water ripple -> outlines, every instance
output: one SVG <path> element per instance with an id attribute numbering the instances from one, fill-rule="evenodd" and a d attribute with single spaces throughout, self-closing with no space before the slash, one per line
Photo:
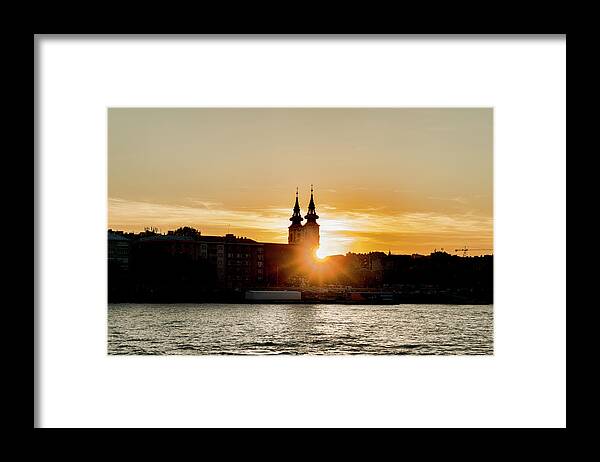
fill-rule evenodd
<path id="1" fill-rule="evenodd" d="M 493 307 L 489 305 L 372 305 L 359 306 L 339 305 L 284 305 L 158 304 L 110 304 L 108 308 L 108 353 L 115 355 L 270 355 L 275 354 L 294 355 L 299 354 L 324 355 L 357 354 L 382 355 L 493 355 Z"/>

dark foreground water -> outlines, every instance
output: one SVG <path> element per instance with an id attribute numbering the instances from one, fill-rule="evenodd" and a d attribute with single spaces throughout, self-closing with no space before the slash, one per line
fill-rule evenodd
<path id="1" fill-rule="evenodd" d="M 116 355 L 142 355 L 301 354 L 454 355 L 493 354 L 493 305 L 365 305 L 233 304 L 108 304 L 108 353 Z"/>

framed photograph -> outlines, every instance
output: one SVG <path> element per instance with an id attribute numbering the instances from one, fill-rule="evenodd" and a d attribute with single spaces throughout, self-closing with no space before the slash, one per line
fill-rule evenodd
<path id="1" fill-rule="evenodd" d="M 493 108 L 108 108 L 108 354 L 218 354 L 398 354 L 441 355 L 493 354 Z"/>
<path id="2" fill-rule="evenodd" d="M 566 427 L 566 36 L 438 36 L 317 37 L 167 36 L 35 36 L 36 188 L 35 427 L 392 427 L 397 428 Z"/>

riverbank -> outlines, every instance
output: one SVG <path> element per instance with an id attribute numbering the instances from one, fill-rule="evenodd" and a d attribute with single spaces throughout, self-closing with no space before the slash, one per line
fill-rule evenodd
<path id="1" fill-rule="evenodd" d="M 487 291 L 482 292 L 443 289 L 445 290 L 430 290 L 426 292 L 401 292 L 368 290 L 338 291 L 324 291 L 320 292 L 308 291 L 301 291 L 300 300 L 279 300 L 270 298 L 250 300 L 245 299 L 245 291 L 225 291 L 197 294 L 163 294 L 159 293 L 129 294 L 121 294 L 121 296 L 109 296 L 108 303 L 205 303 L 252 304 L 334 304 L 357 305 L 418 304 L 450 304 L 483 305 L 493 304 L 493 294 Z"/>

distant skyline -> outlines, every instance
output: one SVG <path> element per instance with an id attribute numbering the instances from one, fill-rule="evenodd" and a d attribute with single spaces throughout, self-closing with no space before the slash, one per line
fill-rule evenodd
<path id="1" fill-rule="evenodd" d="M 451 252 L 466 245 L 471 248 L 493 248 L 493 110 L 489 108 L 109 108 L 108 114 L 108 228 L 138 232 L 147 227 L 159 227 L 162 232 L 182 226 L 193 226 L 206 235 L 222 235 L 228 232 L 260 241 L 285 243 L 297 186 L 302 214 L 306 213 L 312 183 L 321 227 L 321 254 L 344 254 L 348 252 L 390 251 L 394 253 L 429 253 L 435 249 Z"/>

